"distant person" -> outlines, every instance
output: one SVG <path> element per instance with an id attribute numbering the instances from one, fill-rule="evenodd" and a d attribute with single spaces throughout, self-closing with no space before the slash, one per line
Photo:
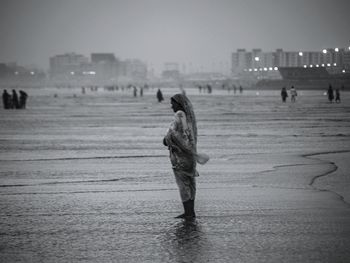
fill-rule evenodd
<path id="1" fill-rule="evenodd" d="M 291 102 L 293 102 L 293 104 L 296 100 L 297 92 L 295 88 L 294 87 L 293 85 L 290 90 L 291 98 Z"/>
<path id="2" fill-rule="evenodd" d="M 26 103 L 28 96 L 29 95 L 25 92 L 21 90 L 18 92 L 20 93 L 19 104 L 19 108 L 21 109 L 25 109 L 26 107 Z"/>
<path id="3" fill-rule="evenodd" d="M 282 102 L 286 102 L 286 98 L 288 97 L 288 93 L 286 87 L 283 87 L 281 91 Z"/>
<path id="4" fill-rule="evenodd" d="M 157 94 L 157 98 L 159 103 L 163 101 L 164 99 L 163 95 L 160 89 L 158 89 Z"/>
<path id="5" fill-rule="evenodd" d="M 137 89 L 134 85 L 133 87 L 133 93 L 134 97 L 137 97 Z"/>
<path id="6" fill-rule="evenodd" d="M 244 87 L 240 86 L 239 87 L 240 94 L 244 93 L 243 92 L 243 88 Z"/>
<path id="7" fill-rule="evenodd" d="M 212 87 L 209 83 L 207 86 L 208 94 L 211 94 L 212 92 Z"/>
<path id="8" fill-rule="evenodd" d="M 329 102 L 332 103 L 334 99 L 334 92 L 331 84 L 329 84 L 329 87 L 327 93 Z"/>
<path id="9" fill-rule="evenodd" d="M 335 94 L 336 92 L 335 101 L 336 103 L 340 103 L 341 102 L 340 95 L 340 91 L 337 87 Z"/>
<path id="10" fill-rule="evenodd" d="M 143 97 L 143 87 L 141 87 L 140 90 L 140 97 Z"/>
<path id="11" fill-rule="evenodd" d="M 16 90 L 13 89 L 12 92 L 12 108 L 17 109 L 19 109 L 19 103 L 18 96 Z"/>
<path id="12" fill-rule="evenodd" d="M 2 97 L 3 105 L 4 109 L 10 109 L 11 107 L 11 95 L 7 92 L 6 88 L 3 92 Z"/>

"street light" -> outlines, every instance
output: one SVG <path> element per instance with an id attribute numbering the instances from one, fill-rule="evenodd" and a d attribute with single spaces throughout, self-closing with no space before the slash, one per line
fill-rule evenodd
<path id="1" fill-rule="evenodd" d="M 254 61 L 260 61 L 260 58 L 258 57 L 253 58 L 256 60 Z"/>
<path id="2" fill-rule="evenodd" d="M 303 52 L 299 52 L 299 56 L 303 56 Z"/>
<path id="3" fill-rule="evenodd" d="M 274 70 L 277 71 L 278 69 L 278 67 L 274 67 Z"/>
<path id="4" fill-rule="evenodd" d="M 321 51 L 325 54 L 328 52 L 326 51 L 328 50 L 324 49 Z"/>
<path id="5" fill-rule="evenodd" d="M 339 52 L 339 48 L 335 48 L 335 52 Z"/>

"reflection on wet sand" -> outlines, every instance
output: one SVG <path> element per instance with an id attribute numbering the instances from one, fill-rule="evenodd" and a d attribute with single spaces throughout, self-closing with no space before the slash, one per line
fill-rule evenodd
<path id="1" fill-rule="evenodd" d="M 202 262 L 202 260 L 208 259 L 207 254 L 210 248 L 208 242 L 205 231 L 204 232 L 200 223 L 198 220 L 182 220 L 171 226 L 164 234 L 161 241 L 165 250 L 169 256 L 168 260 L 175 262 Z"/>

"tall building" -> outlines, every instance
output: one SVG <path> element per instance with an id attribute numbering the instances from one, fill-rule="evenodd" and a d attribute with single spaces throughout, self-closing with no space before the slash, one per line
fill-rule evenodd
<path id="1" fill-rule="evenodd" d="M 279 67 L 328 67 L 328 70 L 334 72 L 340 72 L 350 68 L 350 49 L 330 48 L 319 51 L 285 51 L 280 48 L 272 52 L 264 52 L 260 49 L 254 49 L 250 52 L 248 52 L 244 49 L 237 49 L 237 52 L 232 53 L 231 60 L 231 64 L 232 68 L 231 71 L 234 76 L 238 76 L 244 72 L 251 72 L 272 71 Z"/>
<path id="2" fill-rule="evenodd" d="M 81 65 L 89 63 L 89 59 L 83 55 L 74 53 L 65 53 L 67 54 L 57 55 L 53 57 L 50 57 L 50 73 L 51 77 L 62 77 L 69 76 L 76 73 L 81 71 Z"/>
<path id="3" fill-rule="evenodd" d="M 91 56 L 91 62 L 93 70 L 95 73 L 96 79 L 101 80 L 110 81 L 116 81 L 121 72 L 120 68 L 120 64 L 118 60 L 113 53 L 92 53 Z"/>

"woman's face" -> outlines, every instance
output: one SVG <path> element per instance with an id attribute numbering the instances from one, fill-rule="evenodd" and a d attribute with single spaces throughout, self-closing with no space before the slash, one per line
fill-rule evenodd
<path id="1" fill-rule="evenodd" d="M 175 113 L 176 112 L 179 110 L 181 110 L 181 107 L 180 106 L 175 100 L 171 99 L 171 107 Z"/>

